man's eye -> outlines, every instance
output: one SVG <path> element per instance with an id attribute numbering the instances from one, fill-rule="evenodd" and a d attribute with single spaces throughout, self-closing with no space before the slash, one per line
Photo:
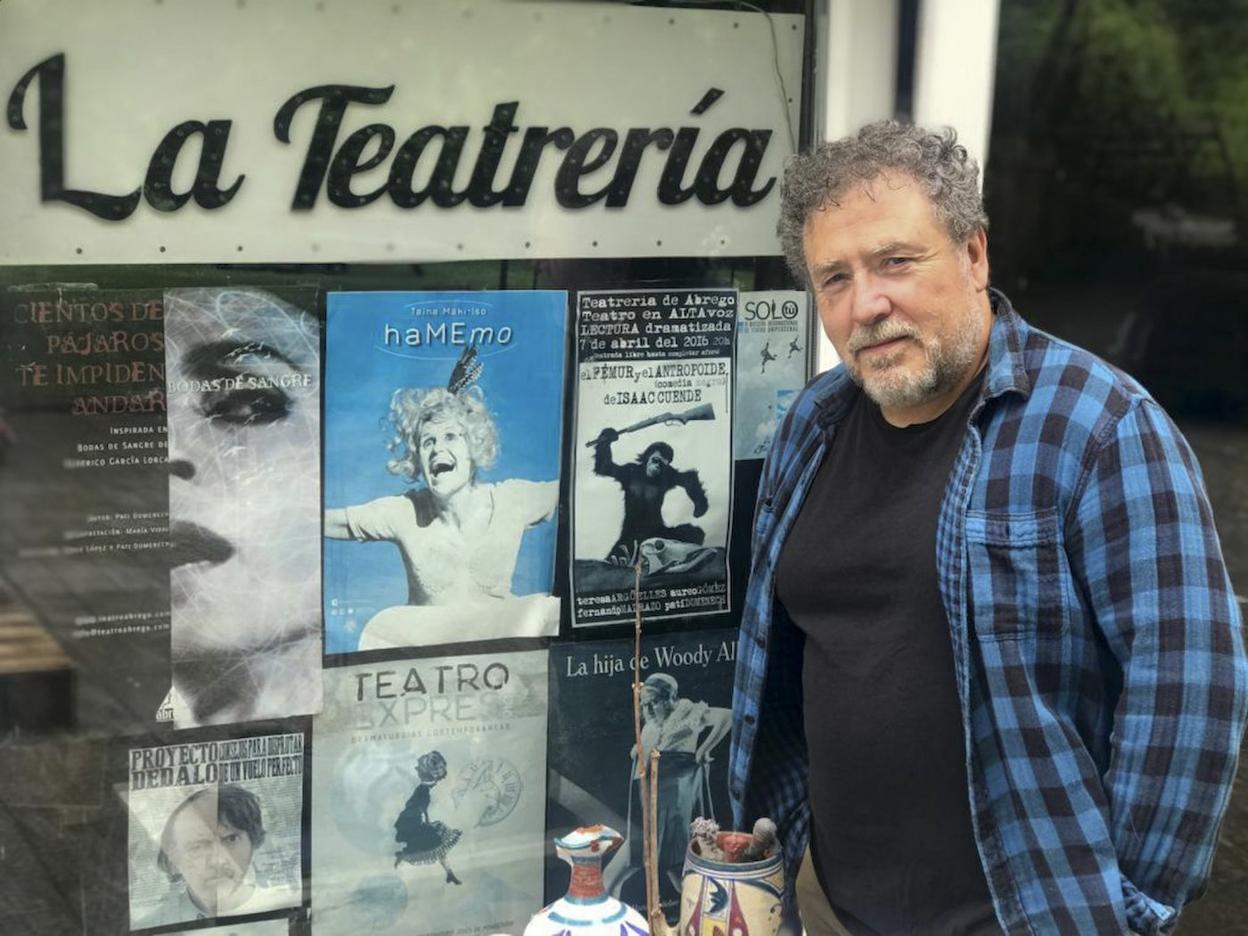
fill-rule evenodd
<path id="1" fill-rule="evenodd" d="M 886 266 L 893 268 L 903 267 L 911 262 L 911 258 L 907 257 L 889 257 L 885 262 Z"/>
<path id="2" fill-rule="evenodd" d="M 212 419 L 217 419 L 232 425 L 246 425 L 271 423 L 286 417 L 290 410 L 290 401 L 286 394 L 278 390 L 236 390 L 208 397 L 202 407 L 203 414 Z"/>

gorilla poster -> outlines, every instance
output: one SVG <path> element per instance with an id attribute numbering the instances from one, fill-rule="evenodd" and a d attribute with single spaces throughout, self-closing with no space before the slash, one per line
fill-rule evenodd
<path id="1" fill-rule="evenodd" d="M 733 289 L 584 291 L 577 298 L 577 397 L 575 410 L 572 572 L 574 627 L 632 621 L 634 614 L 634 591 L 639 569 L 641 610 L 648 620 L 727 612 L 729 604 L 727 546 L 731 521 L 733 358 L 737 295 Z"/>

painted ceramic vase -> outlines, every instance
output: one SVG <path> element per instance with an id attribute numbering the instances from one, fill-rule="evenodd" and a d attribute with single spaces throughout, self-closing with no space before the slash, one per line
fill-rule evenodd
<path id="1" fill-rule="evenodd" d="M 618 832 L 601 824 L 577 829 L 563 837 L 554 839 L 557 855 L 572 866 L 571 882 L 565 896 L 536 914 L 524 930 L 524 936 L 650 936 L 643 915 L 606 893 L 603 885 L 602 862 L 624 840 Z"/>
<path id="2" fill-rule="evenodd" d="M 683 874 L 679 936 L 775 936 L 781 924 L 784 881 L 783 857 L 781 852 L 763 860 L 735 863 L 709 860 L 697 853 L 692 844 L 686 856 Z M 715 841 L 726 854 L 738 854 L 749 842 L 752 836 L 743 832 L 719 832 Z"/>

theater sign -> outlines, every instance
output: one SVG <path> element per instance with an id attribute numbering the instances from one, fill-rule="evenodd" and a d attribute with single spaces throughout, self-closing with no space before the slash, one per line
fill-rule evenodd
<path id="1" fill-rule="evenodd" d="M 774 254 L 779 173 L 795 144 L 801 83 L 802 17 L 633 7 L 615 3 L 495 2 L 222 2 L 205 18 L 202 0 L 8 0 L 0 6 L 0 218 L 0 263 L 289 262 Z"/>

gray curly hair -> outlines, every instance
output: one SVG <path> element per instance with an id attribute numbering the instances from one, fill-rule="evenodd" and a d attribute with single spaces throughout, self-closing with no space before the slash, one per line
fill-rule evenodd
<path id="1" fill-rule="evenodd" d="M 477 470 L 491 468 L 498 458 L 499 444 L 497 428 L 479 387 L 474 386 L 456 395 L 443 388 L 399 388 L 392 394 L 389 411 L 389 437 L 386 445 L 394 456 L 385 463 L 389 472 L 415 482 L 423 476 L 419 451 L 419 437 L 424 422 L 437 419 L 455 419 L 463 424 L 472 464 L 472 476 L 475 480 Z"/>
<path id="2" fill-rule="evenodd" d="M 839 198 L 852 188 L 871 182 L 884 172 L 902 173 L 915 179 L 928 195 L 936 216 L 954 242 L 961 243 L 979 229 L 989 227 L 978 185 L 979 165 L 957 141 L 956 131 L 948 127 L 938 132 L 887 120 L 865 125 L 856 135 L 821 144 L 810 152 L 790 157 L 781 187 L 781 206 L 777 232 L 787 264 L 797 281 L 809 285 L 803 245 L 804 228 L 812 213 L 836 205 Z"/>

